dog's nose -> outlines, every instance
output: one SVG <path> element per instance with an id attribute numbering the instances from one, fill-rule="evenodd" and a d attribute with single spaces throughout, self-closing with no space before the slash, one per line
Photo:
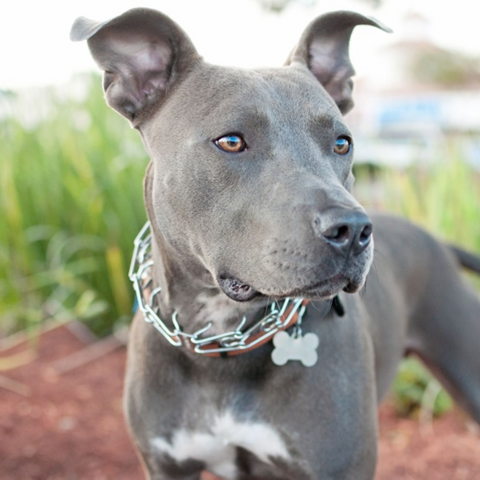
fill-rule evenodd
<path id="1" fill-rule="evenodd" d="M 330 212 L 326 215 L 319 215 L 315 221 L 315 226 L 317 231 L 324 240 L 339 253 L 346 255 L 352 254 L 359 255 L 367 248 L 371 241 L 373 228 L 369 218 L 365 213 L 356 211 L 344 211 L 340 212 Z"/>

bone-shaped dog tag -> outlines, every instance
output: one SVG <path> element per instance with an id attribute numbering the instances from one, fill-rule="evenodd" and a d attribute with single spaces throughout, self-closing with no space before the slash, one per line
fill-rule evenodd
<path id="1" fill-rule="evenodd" d="M 286 331 L 281 331 L 276 334 L 273 339 L 273 343 L 275 347 L 271 355 L 273 363 L 280 366 L 285 365 L 288 361 L 293 360 L 301 361 L 304 366 L 311 367 L 315 365 L 318 359 L 317 351 L 316 350 L 319 344 L 319 339 L 317 335 L 313 333 L 308 333 L 304 336 L 290 336 Z"/>

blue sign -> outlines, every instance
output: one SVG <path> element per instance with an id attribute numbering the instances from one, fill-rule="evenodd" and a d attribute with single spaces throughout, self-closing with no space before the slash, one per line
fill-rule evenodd
<path id="1" fill-rule="evenodd" d="M 441 114 L 441 108 L 440 101 L 436 99 L 412 99 L 410 100 L 396 101 L 383 104 L 381 108 L 379 117 L 381 124 L 390 124 L 412 122 L 438 122 Z"/>

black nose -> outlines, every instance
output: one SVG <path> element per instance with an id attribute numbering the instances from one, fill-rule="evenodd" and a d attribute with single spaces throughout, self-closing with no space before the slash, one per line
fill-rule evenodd
<path id="1" fill-rule="evenodd" d="M 348 256 L 349 254 L 358 255 L 362 253 L 370 243 L 372 236 L 373 227 L 367 215 L 363 212 L 343 210 L 340 211 L 336 210 L 327 212 L 318 216 L 315 221 L 315 226 L 318 233 L 325 241 L 339 253 Z"/>

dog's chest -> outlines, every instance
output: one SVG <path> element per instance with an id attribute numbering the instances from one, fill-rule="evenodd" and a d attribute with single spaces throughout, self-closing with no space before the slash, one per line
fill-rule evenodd
<path id="1" fill-rule="evenodd" d="M 162 455 L 167 455 L 180 464 L 189 460 L 196 460 L 202 462 L 207 470 L 223 478 L 230 480 L 236 479 L 239 471 L 238 456 L 239 449 L 251 453 L 260 461 L 266 464 L 270 463 L 272 458 L 287 460 L 289 456 L 287 449 L 280 435 L 273 426 L 263 422 L 238 421 L 229 412 L 215 415 L 210 425 L 200 429 L 179 429 L 174 432 L 170 441 L 159 437 L 152 439 L 151 443 L 156 453 Z"/>

